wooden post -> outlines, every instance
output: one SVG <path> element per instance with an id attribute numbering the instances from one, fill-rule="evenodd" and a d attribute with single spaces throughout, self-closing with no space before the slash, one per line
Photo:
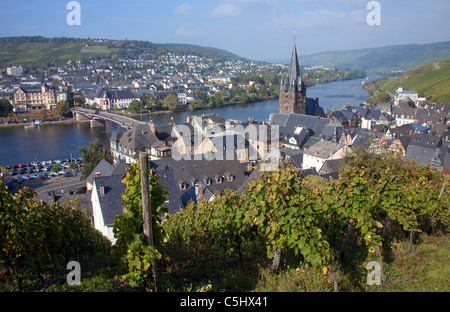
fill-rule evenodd
<path id="1" fill-rule="evenodd" d="M 152 227 L 151 204 L 150 198 L 149 177 L 149 168 L 148 153 L 143 152 L 139 154 L 140 162 L 141 191 L 142 200 L 143 218 L 143 230 L 145 238 L 147 244 L 153 248 L 153 234 Z M 152 254 L 153 262 L 154 290 L 156 293 L 156 268 L 153 255 Z"/>
<path id="2" fill-rule="evenodd" d="M 144 152 L 145 153 L 140 153 L 140 165 L 141 187 L 142 202 L 143 216 L 143 229 L 146 242 L 148 245 L 152 245 L 152 228 L 151 215 L 149 181 L 149 171 L 148 154 Z"/>

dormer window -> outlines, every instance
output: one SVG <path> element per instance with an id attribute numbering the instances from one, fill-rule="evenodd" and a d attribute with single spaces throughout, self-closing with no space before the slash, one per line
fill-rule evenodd
<path id="1" fill-rule="evenodd" d="M 211 185 L 212 180 L 209 178 L 207 178 L 206 181 L 206 185 Z"/>
<path id="2" fill-rule="evenodd" d="M 189 185 L 185 182 L 184 181 L 181 185 L 181 190 L 186 190 L 188 186 Z"/>
<path id="3" fill-rule="evenodd" d="M 223 176 L 219 176 L 217 179 L 217 183 L 219 183 L 219 184 L 224 182 L 224 177 Z"/>
<path id="4" fill-rule="evenodd" d="M 235 177 L 231 174 L 228 176 L 228 181 L 230 182 L 234 180 Z"/>

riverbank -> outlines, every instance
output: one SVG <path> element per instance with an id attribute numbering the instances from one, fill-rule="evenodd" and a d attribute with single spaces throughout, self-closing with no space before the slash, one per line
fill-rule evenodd
<path id="1" fill-rule="evenodd" d="M 60 124 L 69 124 L 76 123 L 76 121 L 72 118 L 66 118 L 62 119 L 61 117 L 61 120 L 51 121 L 45 121 L 40 123 L 39 126 L 57 125 Z M 8 123 L 0 122 L 0 128 L 19 127 L 24 127 L 31 124 L 31 121 L 26 121 L 28 122 L 18 122 Z"/>

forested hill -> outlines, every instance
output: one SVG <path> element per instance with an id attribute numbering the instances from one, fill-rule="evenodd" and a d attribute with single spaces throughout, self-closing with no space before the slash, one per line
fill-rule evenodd
<path id="1" fill-rule="evenodd" d="M 332 51 L 303 56 L 299 56 L 300 63 L 304 65 L 319 65 L 347 69 L 358 69 L 370 72 L 386 72 L 398 70 L 406 72 L 431 62 L 450 58 L 450 41 L 428 44 L 421 44 L 399 45 L 364 49 L 340 51 Z"/>
<path id="2" fill-rule="evenodd" d="M 51 62 L 56 65 L 65 64 L 68 60 L 87 61 L 101 57 L 108 57 L 112 58 L 123 57 L 136 57 L 144 53 L 148 53 L 150 57 L 156 58 L 169 52 L 178 55 L 188 54 L 211 59 L 217 62 L 242 59 L 238 56 L 229 52 L 220 49 L 183 44 L 158 44 L 146 41 L 127 40 L 91 39 L 69 38 L 65 37 L 51 38 L 39 36 L 33 36 L 31 37 L 6 37 L 0 38 L 0 68 L 15 65 L 29 66 L 33 64 L 36 66 L 46 65 Z"/>

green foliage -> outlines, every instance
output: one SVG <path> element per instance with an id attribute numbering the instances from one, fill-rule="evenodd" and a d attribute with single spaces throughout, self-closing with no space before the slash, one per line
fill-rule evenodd
<path id="1" fill-rule="evenodd" d="M 164 107 L 169 110 L 173 111 L 176 110 L 179 104 L 179 102 L 177 96 L 173 95 L 174 94 L 170 94 L 164 99 L 163 103 L 163 107 Z"/>
<path id="2" fill-rule="evenodd" d="M 126 281 L 133 287 L 144 287 L 152 290 L 154 283 L 154 272 L 153 263 L 161 259 L 162 255 L 160 251 L 164 233 L 161 225 L 163 216 L 167 213 L 167 209 L 162 206 L 168 195 L 166 191 L 159 182 L 152 168 L 149 174 L 150 197 L 153 235 L 153 247 L 146 244 L 144 240 L 142 210 L 141 183 L 139 164 L 135 163 L 129 169 L 122 181 L 126 184 L 126 188 L 122 195 L 123 203 L 123 214 L 116 217 L 114 229 L 114 233 L 117 240 L 115 246 L 115 253 L 121 262 L 121 278 Z"/>
<path id="3" fill-rule="evenodd" d="M 141 101 L 137 100 L 134 100 L 129 104 L 128 109 L 133 111 L 135 112 L 139 112 L 143 107 L 143 105 Z"/>
<path id="4" fill-rule="evenodd" d="M 0 102 L 0 117 L 7 117 L 13 111 L 13 107 L 10 102 L 9 100 L 5 99 L 1 99 Z"/>
<path id="5" fill-rule="evenodd" d="M 2 179 L 0 179 L 0 264 L 8 269 L 18 289 L 22 289 L 22 274 L 26 271 L 31 271 L 37 273 L 39 277 L 42 270 L 49 266 L 57 267 L 61 265 L 65 266 L 70 261 L 75 260 L 79 261 L 91 259 L 96 255 L 109 253 L 110 243 L 99 232 L 94 229 L 86 212 L 81 211 L 79 203 L 75 201 L 69 201 L 67 205 L 49 204 L 33 199 L 38 193 L 26 187 L 22 189 L 17 193 L 12 195 L 7 191 Z"/>
<path id="6" fill-rule="evenodd" d="M 96 139 L 88 144 L 88 150 L 84 147 L 80 147 L 78 151 L 83 161 L 82 173 L 80 179 L 85 180 L 91 173 L 102 159 L 108 160 L 107 161 L 112 164 L 114 161 L 113 157 L 110 151 L 106 150 L 101 144 L 99 144 L 97 139 Z"/>
<path id="7" fill-rule="evenodd" d="M 192 203 L 167 219 L 163 225 L 168 237 L 164 248 L 183 250 L 188 254 L 199 253 L 234 256 L 238 255 L 241 260 L 246 248 L 255 248 L 253 252 L 263 245 L 267 257 L 273 260 L 272 269 L 276 272 L 281 252 L 288 257 L 292 253 L 296 254 L 299 260 L 321 270 L 321 274 L 327 274 L 338 288 L 339 272 L 362 267 L 365 261 L 389 259 L 394 238 L 410 237 L 425 232 L 431 234 L 447 230 L 450 219 L 449 207 L 450 195 L 446 179 L 442 174 L 428 167 L 418 166 L 393 154 L 371 154 L 363 149 L 356 149 L 346 157 L 338 180 L 325 180 L 305 179 L 298 170 L 288 163 L 283 164 L 278 171 L 262 172 L 261 178 L 253 181 L 248 185 L 244 194 L 229 192 L 219 193 L 212 202 Z M 357 280 L 367 272 L 359 269 Z M 410 238 L 410 247 L 413 248 L 414 240 Z"/>
<path id="8" fill-rule="evenodd" d="M 61 116 L 65 116 L 69 114 L 70 112 L 70 107 L 68 102 L 64 101 L 59 101 L 61 102 L 58 102 L 55 109 L 57 113 Z"/>

